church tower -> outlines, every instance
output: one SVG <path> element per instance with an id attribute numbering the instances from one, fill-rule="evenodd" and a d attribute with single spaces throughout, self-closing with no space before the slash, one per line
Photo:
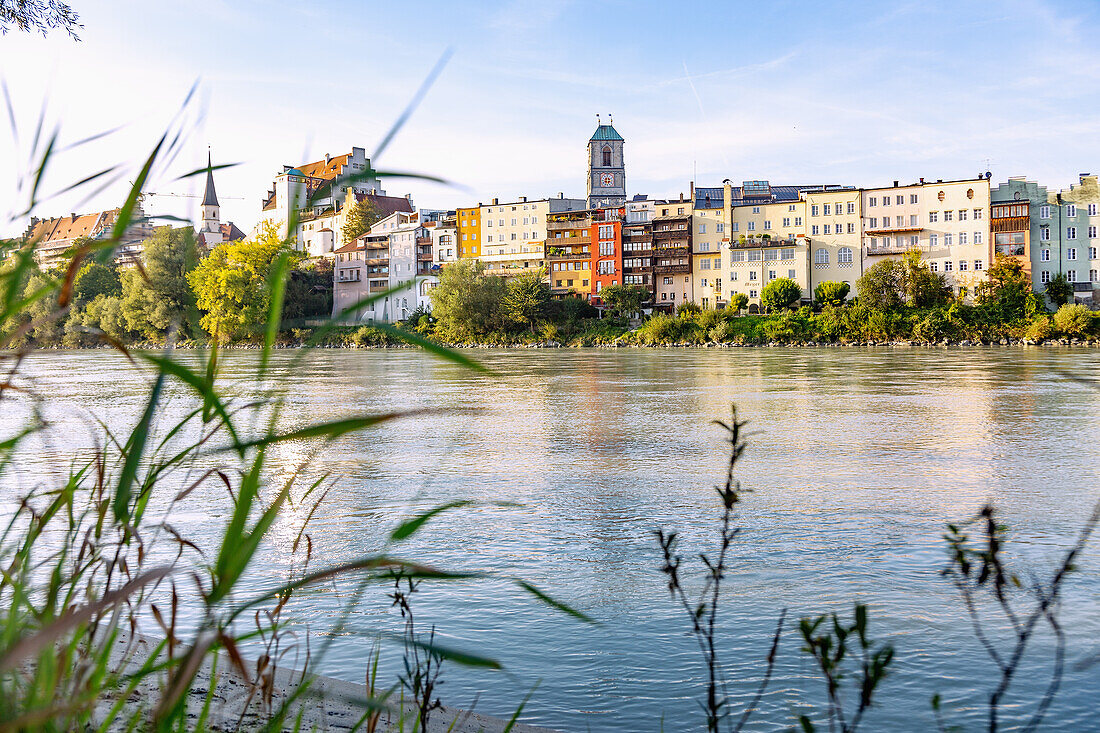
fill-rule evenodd
<path id="1" fill-rule="evenodd" d="M 208 150 L 208 165 L 204 197 L 201 206 L 202 223 L 200 227 L 199 232 L 206 244 L 210 246 L 221 242 L 222 238 L 220 215 L 220 209 L 213 180 L 211 158 Z"/>
<path id="2" fill-rule="evenodd" d="M 587 184 L 588 208 L 623 205 L 626 200 L 625 171 L 623 148 L 624 140 L 614 128 L 610 115 L 608 124 L 604 125 L 597 115 L 598 126 L 588 143 L 588 180 Z"/>

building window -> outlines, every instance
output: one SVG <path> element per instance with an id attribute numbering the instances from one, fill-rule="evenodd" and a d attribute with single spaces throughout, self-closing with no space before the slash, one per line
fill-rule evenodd
<path id="1" fill-rule="evenodd" d="M 717 222 L 715 226 L 715 231 L 718 233 L 723 233 L 724 231 L 724 224 L 721 222 Z"/>
<path id="2" fill-rule="evenodd" d="M 847 233 L 851 234 L 855 233 L 855 225 L 852 221 L 847 224 Z"/>
<path id="3" fill-rule="evenodd" d="M 819 234 L 819 225 L 812 225 L 811 228 L 811 235 L 815 236 Z"/>
<path id="4" fill-rule="evenodd" d="M 949 210 L 945 210 L 943 213 L 943 222 L 953 221 L 953 212 Z"/>
<path id="5" fill-rule="evenodd" d="M 794 223 L 795 227 L 799 227 L 802 226 L 802 217 L 795 217 L 795 221 Z"/>
<path id="6" fill-rule="evenodd" d="M 1046 262 L 1050 260 L 1050 249 L 1041 249 L 1040 252 L 1040 261 Z"/>
<path id="7" fill-rule="evenodd" d="M 1091 269 L 1089 278 L 1091 282 L 1098 282 L 1098 271 L 1095 269 Z"/>
<path id="8" fill-rule="evenodd" d="M 977 271 L 982 271 L 983 269 L 983 261 L 981 260 L 975 260 L 974 263 L 974 270 Z"/>
<path id="9" fill-rule="evenodd" d="M 1077 252 L 1076 248 L 1071 247 L 1067 249 L 1067 260 L 1074 261 L 1078 258 L 1076 256 Z"/>
<path id="10" fill-rule="evenodd" d="M 869 207 L 873 207 L 877 206 L 877 198 L 875 197 L 870 197 L 868 200 L 868 205 Z"/>
<path id="11" fill-rule="evenodd" d="M 705 234 L 706 232 L 706 224 L 701 222 L 698 226 L 698 233 L 701 234 Z"/>
<path id="12" fill-rule="evenodd" d="M 770 220 L 765 220 L 764 223 L 764 230 L 771 230 L 772 226 Z"/>
<path id="13" fill-rule="evenodd" d="M 967 245 L 967 232 L 960 232 L 958 235 L 958 243 L 961 245 Z"/>
<path id="14" fill-rule="evenodd" d="M 1090 247 L 1089 250 L 1089 256 L 1090 260 L 1092 259 L 1096 259 L 1097 257 L 1097 248 L 1095 247 Z"/>
<path id="15" fill-rule="evenodd" d="M 932 210 L 929 214 L 929 223 L 936 223 L 938 220 L 938 212 Z"/>
<path id="16" fill-rule="evenodd" d="M 610 146 L 604 146 L 602 153 L 602 165 L 605 167 L 610 167 L 612 164 L 612 152 Z"/>
<path id="17" fill-rule="evenodd" d="M 976 245 L 983 243 L 983 233 L 979 231 L 975 231 L 977 232 L 973 232 L 973 243 Z"/>
<path id="18" fill-rule="evenodd" d="M 815 264 L 820 264 L 827 265 L 829 262 L 829 255 L 827 250 L 823 248 L 820 248 L 815 251 Z"/>
<path id="19" fill-rule="evenodd" d="M 1076 274 L 1076 270 L 1067 270 L 1067 280 L 1071 283 L 1077 282 Z"/>
<path id="20" fill-rule="evenodd" d="M 755 222 L 751 221 L 747 223 L 747 230 L 750 231 L 755 231 Z"/>
<path id="21" fill-rule="evenodd" d="M 944 242 L 944 246 L 948 246 L 949 247 L 953 245 L 953 235 L 950 233 L 944 233 L 943 238 Z"/>
<path id="22" fill-rule="evenodd" d="M 1040 207 L 1040 219 L 1049 219 L 1051 215 L 1051 207 L 1048 205 L 1044 205 Z"/>
<path id="23" fill-rule="evenodd" d="M 782 225 L 785 229 L 786 228 L 790 227 L 790 221 L 791 221 L 790 217 L 784 217 L 782 220 Z"/>
<path id="24" fill-rule="evenodd" d="M 944 262 L 944 271 L 947 272 L 951 272 L 953 268 L 953 265 L 952 261 L 948 260 Z"/>
<path id="25" fill-rule="evenodd" d="M 828 216 L 831 214 L 831 205 L 827 203 L 823 205 L 822 209 L 823 215 Z"/>
<path id="26" fill-rule="evenodd" d="M 848 202 L 847 205 L 847 214 L 854 214 L 855 212 L 855 203 L 853 202 Z"/>
<path id="27" fill-rule="evenodd" d="M 1075 218 L 1077 215 L 1076 206 L 1072 204 L 1068 204 L 1066 207 L 1066 216 L 1069 218 Z"/>
<path id="28" fill-rule="evenodd" d="M 731 262 L 743 262 L 745 259 L 745 251 L 733 251 L 731 254 Z"/>
<path id="29" fill-rule="evenodd" d="M 710 270 L 710 258 L 703 258 L 701 261 L 701 270 Z M 705 285 L 705 279 L 703 284 Z"/>
<path id="30" fill-rule="evenodd" d="M 1050 272 L 1045 270 L 1041 272 L 1041 276 L 1040 278 L 1042 283 L 1050 283 Z"/>
<path id="31" fill-rule="evenodd" d="M 824 226 L 823 233 L 828 236 L 831 232 L 831 227 L 829 224 L 825 224 Z"/>
<path id="32" fill-rule="evenodd" d="M 819 216 L 819 206 L 815 204 L 816 205 L 811 205 L 811 217 L 815 217 Z"/>
<path id="33" fill-rule="evenodd" d="M 781 249 L 780 258 L 782 260 L 789 260 L 794 259 L 794 254 L 795 250 L 792 248 Z"/>
<path id="34" fill-rule="evenodd" d="M 959 262 L 959 268 L 957 268 L 961 271 L 967 271 L 968 267 L 968 264 L 966 260 L 962 260 L 960 261 Z"/>
<path id="35" fill-rule="evenodd" d="M 918 198 L 917 194 L 910 194 L 910 204 L 917 204 L 918 202 Z"/>
<path id="36" fill-rule="evenodd" d="M 755 290 L 750 290 L 749 294 L 750 298 L 757 298 L 759 293 Z"/>
<path id="37" fill-rule="evenodd" d="M 869 220 L 869 228 L 874 229 L 878 228 L 878 219 L 875 217 L 871 217 Z"/>
<path id="38" fill-rule="evenodd" d="M 933 272 L 938 272 L 939 268 L 938 262 L 936 261 L 931 261 L 929 264 L 930 270 Z"/>
<path id="39" fill-rule="evenodd" d="M 769 270 L 769 280 L 772 280 L 777 279 L 777 274 L 775 270 Z"/>
<path id="40" fill-rule="evenodd" d="M 968 213 L 966 209 L 958 210 L 958 220 L 963 221 L 967 219 L 967 215 Z"/>
<path id="41" fill-rule="evenodd" d="M 759 214 L 760 212 L 760 208 L 759 206 L 756 206 L 752 207 L 752 213 L 755 214 Z"/>
<path id="42" fill-rule="evenodd" d="M 837 262 L 840 264 L 851 264 L 853 261 L 853 252 L 851 248 L 847 247 L 842 247 L 838 250 L 837 257 Z"/>
<path id="43" fill-rule="evenodd" d="M 973 220 L 980 220 L 983 218 L 983 214 L 982 209 L 976 207 L 973 211 Z"/>
<path id="44" fill-rule="evenodd" d="M 1040 241 L 1050 241 L 1050 228 L 1047 226 L 1041 226 L 1039 232 L 1040 230 Z"/>
<path id="45" fill-rule="evenodd" d="M 720 269 L 721 265 L 721 259 L 720 257 L 717 257 L 713 258 L 713 265 L 714 269 Z"/>
<path id="46" fill-rule="evenodd" d="M 1072 240 L 1076 240 L 1076 234 L 1077 228 L 1072 226 L 1067 228 L 1067 239 Z"/>
<path id="47" fill-rule="evenodd" d="M 1097 226 L 1089 226 L 1087 231 L 1089 238 L 1096 238 L 1097 234 Z"/>
<path id="48" fill-rule="evenodd" d="M 749 281 L 753 281 L 757 279 L 757 274 L 755 270 L 749 272 Z"/>

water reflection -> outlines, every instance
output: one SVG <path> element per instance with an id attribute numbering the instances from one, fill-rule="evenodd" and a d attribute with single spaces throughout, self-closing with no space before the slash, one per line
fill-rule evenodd
<path id="1" fill-rule="evenodd" d="M 756 491 L 747 502 L 729 590 L 725 655 L 737 694 L 751 694 L 778 610 L 789 606 L 791 617 L 868 602 L 878 634 L 894 634 L 900 657 L 868 729 L 932 727 L 927 701 L 937 689 L 953 704 L 972 706 L 954 722 L 971 723 L 981 717 L 979 692 L 967 682 L 988 666 L 938 570 L 942 565 L 941 524 L 971 514 L 986 498 L 996 499 L 1036 567 L 1080 523 L 1097 485 L 1097 392 L 1059 375 L 1060 370 L 1088 375 L 1100 360 L 1091 352 L 1054 350 L 855 350 L 736 349 L 501 352 L 477 354 L 495 373 L 482 376 L 413 351 L 322 352 L 293 372 L 287 355 L 277 355 L 272 377 L 287 387 L 287 417 L 296 425 L 370 411 L 425 407 L 445 409 L 335 441 L 318 454 L 304 485 L 330 471 L 334 483 L 310 530 L 316 559 L 337 564 L 377 550 L 398 516 L 454 498 L 518 502 L 521 507 L 481 506 L 442 516 L 402 552 L 445 567 L 494 570 L 527 578 L 604 622 L 593 629 L 551 613 L 509 584 L 497 581 L 427 589 L 417 602 L 445 639 L 502 658 L 510 675 L 451 670 L 441 691 L 446 701 L 463 706 L 480 693 L 479 710 L 506 716 L 537 680 L 543 681 L 527 709 L 533 721 L 570 730 L 634 731 L 695 715 L 701 672 L 694 644 L 663 588 L 652 530 L 661 525 L 681 530 L 687 554 L 712 540 L 716 505 L 711 488 L 724 471 L 722 435 L 708 425 L 736 403 L 754 432 L 740 478 Z M 48 467 L 90 439 L 79 417 L 90 412 L 116 427 L 133 423 L 142 408 L 144 376 L 110 353 L 36 354 L 29 365 L 67 439 L 41 443 L 33 465 Z M 354 607 L 350 628 L 337 639 L 324 663 L 327 673 L 360 682 L 374 630 L 397 627 L 381 588 L 374 588 Z M 791 712 L 820 699 L 820 686 L 792 638 L 785 642 L 759 729 L 787 729 Z M 1067 624 L 1079 647 L 1099 633 L 1095 553 L 1067 591 Z M 305 592 L 298 602 L 315 633 L 327 629 L 344 603 L 355 601 L 350 584 L 339 582 Z M 265 549 L 251 587 L 265 587 L 288 573 L 296 523 L 291 512 Z M 1086 673 L 1072 672 L 1053 719 L 1065 729 L 1092 726 Z M 212 535 L 226 518 L 227 497 L 215 486 L 196 493 L 181 519 Z M 252 396 L 245 381 L 253 353 L 226 355 L 224 381 L 243 400 Z M 303 446 L 283 446 L 271 454 L 276 475 L 289 476 L 306 456 Z M 168 392 L 180 414 L 190 405 L 186 391 L 174 385 Z"/>

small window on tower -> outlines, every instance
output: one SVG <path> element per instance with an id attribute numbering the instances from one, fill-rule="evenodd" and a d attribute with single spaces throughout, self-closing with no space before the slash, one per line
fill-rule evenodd
<path id="1" fill-rule="evenodd" d="M 612 154 L 610 146 L 604 146 L 602 153 L 602 165 L 609 168 L 612 164 Z"/>

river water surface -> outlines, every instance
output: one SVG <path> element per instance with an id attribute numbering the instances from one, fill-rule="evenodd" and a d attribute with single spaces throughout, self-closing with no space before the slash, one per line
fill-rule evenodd
<path id="1" fill-rule="evenodd" d="M 288 388 L 290 424 L 413 407 L 448 408 L 340 439 L 318 453 L 310 472 L 332 471 L 334 487 L 312 521 L 313 564 L 343 562 L 379 549 L 386 531 L 404 515 L 451 500 L 471 499 L 483 504 L 440 515 L 399 552 L 447 569 L 485 570 L 530 581 L 600 622 L 592 627 L 562 615 L 502 580 L 427 587 L 416 596 L 417 618 L 453 646 L 493 656 L 504 664 L 504 673 L 447 666 L 440 692 L 444 703 L 506 717 L 537 683 L 522 719 L 570 731 L 699 730 L 703 667 L 682 610 L 669 600 L 653 531 L 661 527 L 681 532 L 685 557 L 716 544 L 719 507 L 713 488 L 724 476 L 724 436 L 709 421 L 727 418 L 734 402 L 753 433 L 738 473 L 748 489 L 723 600 L 721 653 L 736 705 L 754 691 L 780 610 L 790 609 L 773 680 L 750 730 L 786 730 L 800 711 L 820 716 L 823 687 L 795 635 L 798 617 L 869 604 L 872 636 L 893 642 L 897 660 L 866 723 L 869 730 L 925 730 L 935 727 L 928 699 L 940 692 L 949 722 L 974 727 L 982 720 L 993 666 L 974 638 L 964 610 L 944 577 L 943 523 L 969 517 L 989 498 L 1004 512 L 1021 567 L 1041 575 L 1081 525 L 1100 490 L 1100 390 L 1083 382 L 1100 368 L 1100 353 L 1080 349 L 933 349 L 530 350 L 470 352 L 494 371 L 484 376 L 416 351 L 322 351 L 292 371 L 290 352 L 277 354 L 273 380 Z M 121 431 L 135 422 L 144 405 L 149 375 L 110 352 L 34 354 L 25 365 L 58 427 L 6 480 L 7 490 L 50 479 L 48 467 L 91 441 L 90 415 Z M 378 629 L 400 629 L 383 588 L 367 591 L 321 661 L 321 672 L 360 683 Z M 1090 550 L 1066 590 L 1063 619 L 1070 641 L 1070 662 L 1095 654 L 1100 643 L 1098 562 Z M 1065 730 L 1100 730 L 1095 708 L 1098 669 L 1071 666 L 1049 721 Z M 213 539 L 228 520 L 229 499 L 214 486 L 184 503 L 172 522 L 186 532 Z M 311 590 L 297 599 L 299 613 L 320 642 L 353 592 L 351 579 Z M 1027 660 L 1007 713 L 1015 724 L 1026 718 L 1050 674 L 1050 643 L 1045 638 Z M 291 516 L 264 549 L 252 586 L 265 587 L 287 570 L 293 534 Z M 243 399 L 255 354 L 239 352 L 224 358 L 223 387 Z M 289 473 L 307 454 L 306 446 L 288 446 L 273 454 L 277 470 Z M 400 647 L 385 646 L 382 664 L 393 673 L 400 668 Z M 170 387 L 177 410 L 192 406 L 182 386 Z"/>

